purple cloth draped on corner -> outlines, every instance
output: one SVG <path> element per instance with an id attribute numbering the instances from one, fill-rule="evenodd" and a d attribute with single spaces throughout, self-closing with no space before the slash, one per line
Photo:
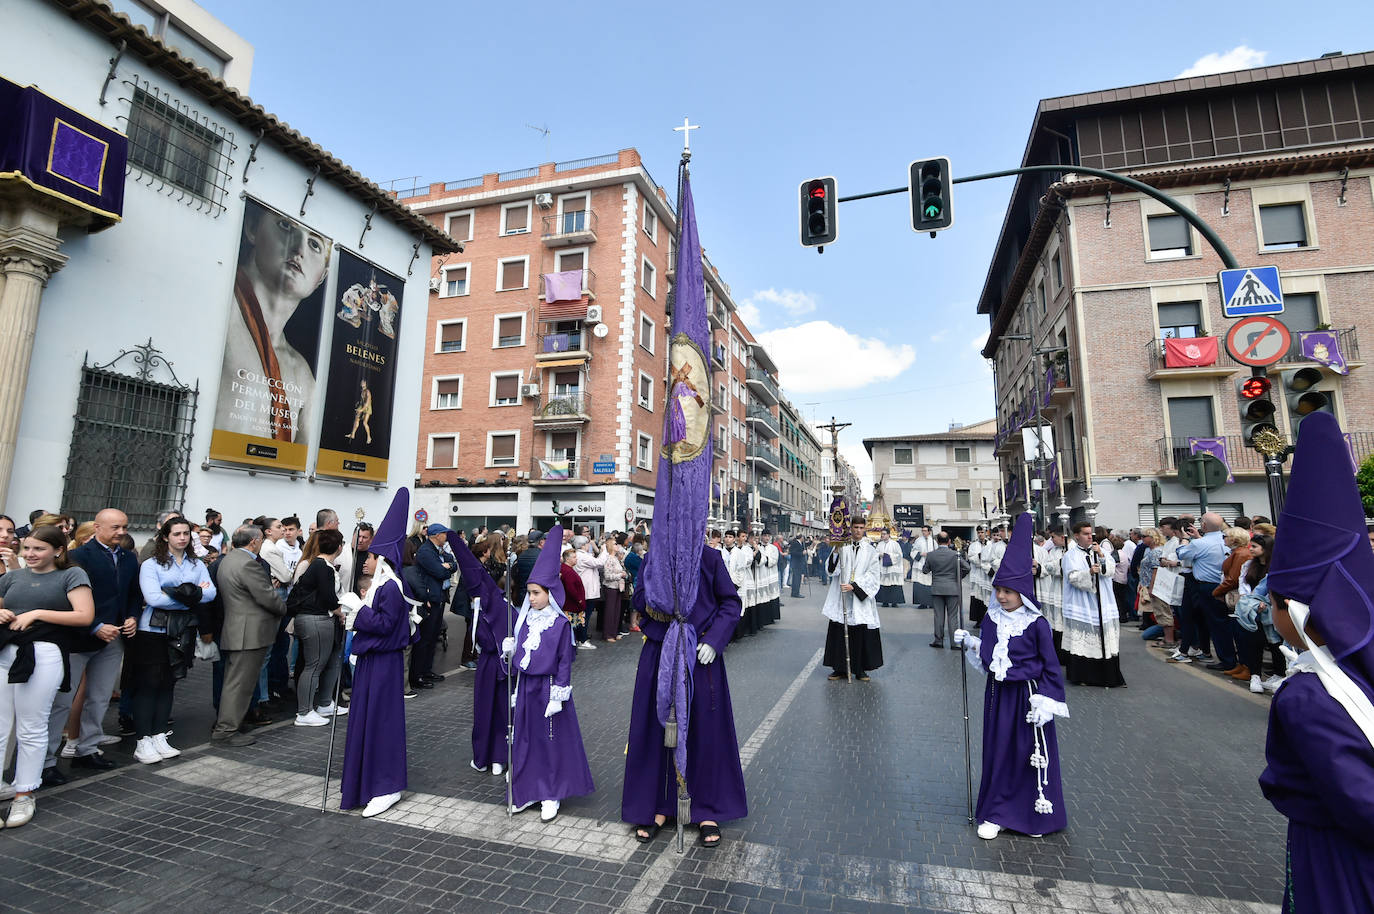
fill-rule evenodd
<path id="1" fill-rule="evenodd" d="M 1190 437 L 1188 441 L 1191 454 L 1206 453 L 1218 458 L 1227 468 L 1227 483 L 1235 482 L 1229 461 L 1225 437 Z"/>
<path id="2" fill-rule="evenodd" d="M 561 301 L 576 301 L 582 297 L 582 270 L 571 270 L 544 274 L 545 286 L 545 301 L 549 303 Z"/>
<path id="3" fill-rule="evenodd" d="M 673 445 L 687 438 L 686 419 L 677 393 L 682 384 L 675 385 L 665 420 L 664 441 L 670 444 L 659 457 L 655 499 L 659 520 L 640 575 L 649 608 L 675 618 L 676 635 L 665 636 L 665 649 L 671 637 L 670 663 L 657 673 L 656 707 L 660 726 L 666 723 L 668 708 L 676 708 L 678 727 L 677 769 L 685 776 L 691 692 L 691 669 L 695 663 L 696 633 L 686 633 L 684 623 L 696 604 L 707 520 L 712 453 L 709 440 L 700 441 L 701 451 L 691 459 L 675 462 L 671 457 Z M 674 339 L 685 336 L 698 351 L 686 360 L 691 365 L 698 357 L 708 370 L 709 332 L 701 254 L 689 176 L 684 173 L 675 293 Z M 673 350 L 680 348 L 682 343 L 671 342 L 669 362 L 673 365 Z"/>

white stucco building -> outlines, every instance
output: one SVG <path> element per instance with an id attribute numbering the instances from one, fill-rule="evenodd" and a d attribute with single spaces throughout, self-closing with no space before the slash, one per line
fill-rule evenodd
<path id="1" fill-rule="evenodd" d="M 879 489 L 888 512 L 899 525 L 909 527 L 902 519 L 903 512 L 899 506 L 921 506 L 925 524 L 968 538 L 977 525 L 985 519 L 984 498 L 992 511 L 997 505 L 996 495 L 999 482 L 999 467 L 994 450 L 995 420 L 989 420 L 972 425 L 952 427 L 944 433 L 866 438 L 863 443 L 873 462 L 875 487 Z"/>

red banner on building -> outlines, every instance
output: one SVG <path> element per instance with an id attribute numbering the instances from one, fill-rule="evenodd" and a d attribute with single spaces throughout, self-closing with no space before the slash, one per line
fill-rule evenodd
<path id="1" fill-rule="evenodd" d="M 1216 364 L 1218 356 L 1218 342 L 1216 337 L 1200 337 L 1196 338 L 1169 338 L 1164 340 L 1164 360 L 1166 368 L 1201 367 Z"/>

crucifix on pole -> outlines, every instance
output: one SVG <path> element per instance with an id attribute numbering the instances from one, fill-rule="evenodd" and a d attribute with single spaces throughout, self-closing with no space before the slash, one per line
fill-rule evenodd
<path id="1" fill-rule="evenodd" d="M 694 129 L 700 129 L 700 125 L 691 125 L 688 117 L 684 116 L 683 125 L 678 127 L 673 127 L 674 131 L 683 133 L 684 148 L 683 153 L 684 158 L 689 159 L 691 154 L 690 147 L 690 131 Z"/>

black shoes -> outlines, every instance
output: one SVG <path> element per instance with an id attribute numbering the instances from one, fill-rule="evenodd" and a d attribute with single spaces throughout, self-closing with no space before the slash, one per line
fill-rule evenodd
<path id="1" fill-rule="evenodd" d="M 411 683 L 411 690 L 429 690 L 434 688 L 433 682 L 421 679 L 423 680 L 418 680 Z"/>
<path id="2" fill-rule="evenodd" d="M 436 674 L 430 673 L 428 674 L 424 674 L 421 678 L 422 680 L 431 684 L 436 684 L 445 681 L 445 676 L 441 674 Z"/>
<path id="3" fill-rule="evenodd" d="M 123 714 L 119 714 L 118 721 L 119 735 L 122 737 L 134 736 L 136 732 L 131 716 Z"/>
<path id="4" fill-rule="evenodd" d="M 933 641 L 928 644 L 929 647 L 937 649 L 943 649 L 945 644 L 941 641 Z"/>
<path id="5" fill-rule="evenodd" d="M 72 768 L 81 768 L 99 771 L 107 771 L 117 768 L 118 764 L 98 751 L 89 755 L 75 757 L 71 762 Z"/>
<path id="6" fill-rule="evenodd" d="M 70 778 L 64 774 L 55 766 L 43 770 L 41 780 L 42 786 L 51 788 L 61 786 L 70 782 Z"/>

